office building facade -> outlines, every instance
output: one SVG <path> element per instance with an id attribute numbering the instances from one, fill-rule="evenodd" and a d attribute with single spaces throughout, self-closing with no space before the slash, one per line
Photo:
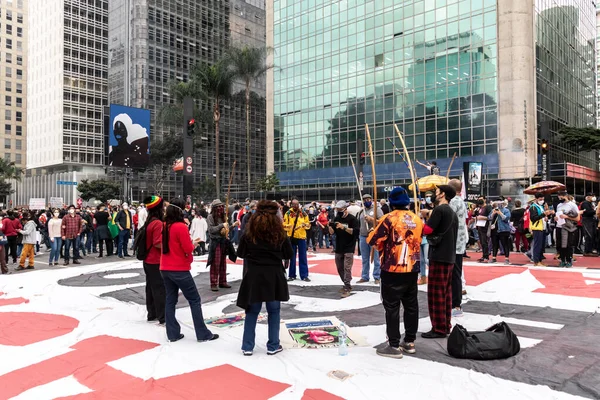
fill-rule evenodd
<path id="1" fill-rule="evenodd" d="M 189 0 L 116 0 L 110 2 L 109 79 L 109 103 L 150 109 L 152 113 L 151 143 L 159 143 L 164 132 L 181 129 L 183 123 L 173 127 L 166 126 L 158 119 L 161 108 L 172 101 L 168 88 L 172 82 L 184 82 L 190 79 L 190 70 L 198 63 L 213 63 L 222 57 L 229 45 L 249 45 L 259 47 L 265 45 L 265 0 L 236 0 L 230 1 L 208 0 L 200 2 Z M 237 161 L 233 179 L 232 192 L 246 191 L 246 171 L 245 108 L 242 97 L 223 103 L 221 126 L 221 188 L 227 188 L 227 182 L 233 163 Z M 266 121 L 263 100 L 262 104 L 253 104 L 251 110 L 251 172 L 253 181 L 264 176 L 265 164 Z M 203 143 L 203 147 L 195 150 L 194 158 L 195 172 L 194 179 L 196 186 L 205 179 L 211 179 L 215 172 L 215 153 L 214 130 L 211 124 L 203 124 L 200 129 L 201 136 L 208 138 Z M 135 171 L 134 175 L 146 178 L 133 180 L 134 199 L 141 197 L 143 192 L 156 190 L 154 170 Z M 181 175 L 168 171 L 162 191 L 163 196 L 175 196 L 181 194 Z M 251 89 L 261 97 L 265 96 L 265 80 L 254 83 Z M 234 94 L 244 88 L 237 83 L 234 87 Z M 210 108 L 208 104 L 199 103 L 206 111 Z"/>
<path id="2" fill-rule="evenodd" d="M 0 5 L 0 132 L 2 136 L 3 150 L 0 155 L 9 161 L 15 162 L 16 166 L 24 168 L 27 145 L 26 141 L 27 133 L 27 10 L 27 0 L 1 0 Z"/>
<path id="3" fill-rule="evenodd" d="M 104 173 L 105 155 L 105 139 L 102 128 L 103 122 L 103 107 L 107 105 L 108 0 L 57 0 L 53 1 L 29 1 L 28 9 L 27 131 L 27 148 L 26 175 L 20 183 L 15 184 L 17 191 L 11 198 L 14 205 L 27 205 L 30 198 L 64 197 L 65 203 L 75 202 L 77 194 L 72 188 L 67 189 L 58 183 L 68 176 L 78 180 L 97 177 Z"/>
<path id="4" fill-rule="evenodd" d="M 595 10 L 591 2 L 577 1 L 579 7 L 566 7 L 558 0 L 495 0 L 327 1 L 268 0 L 267 44 L 275 49 L 273 63 L 279 67 L 268 75 L 267 97 L 269 113 L 267 132 L 270 154 L 268 169 L 277 172 L 283 187 L 291 193 L 304 194 L 309 197 L 357 196 L 349 157 L 358 155 L 357 143 L 365 137 L 365 123 L 370 128 L 376 164 L 378 188 L 408 183 L 410 178 L 407 168 L 390 140 L 400 147 L 394 124 L 403 132 L 412 160 L 436 160 L 444 173 L 452 165 L 450 175 L 459 176 L 465 161 L 483 161 L 488 194 L 515 193 L 540 171 L 539 142 L 542 123 L 550 142 L 553 179 L 568 181 L 580 192 L 586 183 L 571 176 L 573 167 L 584 168 L 590 179 L 597 174 L 596 154 L 581 154 L 558 141 L 558 131 L 563 126 L 594 126 L 596 95 Z M 371 185 L 371 167 L 364 167 L 365 185 Z M 416 166 L 419 177 L 428 173 L 426 169 Z"/>

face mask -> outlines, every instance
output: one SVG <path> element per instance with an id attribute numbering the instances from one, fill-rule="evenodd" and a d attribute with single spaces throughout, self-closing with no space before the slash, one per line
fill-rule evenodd
<path id="1" fill-rule="evenodd" d="M 431 201 L 432 203 L 431 197 L 426 197 L 425 200 L 426 204 L 431 204 Z"/>
<path id="2" fill-rule="evenodd" d="M 70 209 L 69 212 L 72 216 L 75 212 L 75 210 L 74 209 Z"/>
<path id="3" fill-rule="evenodd" d="M 53 215 L 56 217 L 58 217 L 60 214 L 61 213 L 55 212 Z"/>
<path id="4" fill-rule="evenodd" d="M 562 198 L 558 200 L 562 203 L 563 203 L 567 201 L 567 199 L 566 198 Z"/>
<path id="5" fill-rule="evenodd" d="M 597 200 L 597 198 L 596 197 L 592 197 L 592 202 L 596 202 Z"/>
<path id="6" fill-rule="evenodd" d="M 191 215 L 194 216 L 195 216 L 195 212 L 191 212 Z"/>
<path id="7" fill-rule="evenodd" d="M 364 201 L 364 206 L 368 208 L 370 208 L 372 206 L 372 202 L 370 201 L 366 201 L 365 203 Z"/>
<path id="8" fill-rule="evenodd" d="M 539 200 L 536 202 L 540 205 L 543 205 L 544 204 L 544 200 Z"/>
<path id="9" fill-rule="evenodd" d="M 341 218 L 343 217 L 344 213 L 344 211 L 338 211 L 337 214 L 338 217 Z"/>
<path id="10" fill-rule="evenodd" d="M 250 213 L 254 213 L 253 214 L 257 211 L 254 209 L 250 211 L 252 212 Z"/>
<path id="11" fill-rule="evenodd" d="M 128 206 L 126 205 L 124 205 L 123 208 L 123 210 L 128 210 Z"/>

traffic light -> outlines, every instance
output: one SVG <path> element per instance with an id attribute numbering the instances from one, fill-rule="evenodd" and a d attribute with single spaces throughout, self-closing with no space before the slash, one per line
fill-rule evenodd
<path id="1" fill-rule="evenodd" d="M 193 137 L 195 134 L 195 130 L 197 125 L 195 120 L 196 119 L 192 118 L 188 120 L 187 126 L 186 133 L 188 137 Z"/>
<path id="2" fill-rule="evenodd" d="M 549 149 L 549 144 L 547 140 L 542 138 L 540 146 L 541 148 L 542 154 L 547 154 Z"/>
<path id="3" fill-rule="evenodd" d="M 364 152 L 363 151 L 360 155 L 359 161 L 360 165 L 365 165 L 366 157 Z"/>

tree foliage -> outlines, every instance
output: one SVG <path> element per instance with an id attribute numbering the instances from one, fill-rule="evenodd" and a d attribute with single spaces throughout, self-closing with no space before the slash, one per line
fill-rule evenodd
<path id="1" fill-rule="evenodd" d="M 13 179 L 17 181 L 21 181 L 22 176 L 24 172 L 22 168 L 18 167 L 14 162 L 9 161 L 4 158 L 0 158 L 0 179 L 5 179 L 9 180 Z"/>
<path id="2" fill-rule="evenodd" d="M 572 127 L 563 127 L 559 132 L 560 135 L 564 144 L 569 145 L 576 146 L 579 150 L 583 151 L 600 150 L 600 130 L 593 127 L 578 128 Z"/>
<path id="3" fill-rule="evenodd" d="M 201 183 L 194 189 L 193 194 L 194 198 L 198 201 L 203 201 L 207 204 L 217 197 L 216 194 L 216 181 L 214 177 L 209 178 L 205 177 Z"/>
<path id="4" fill-rule="evenodd" d="M 91 180 L 84 179 L 78 184 L 77 189 L 81 194 L 81 199 L 88 201 L 93 198 L 102 202 L 105 202 L 111 199 L 118 198 L 120 193 L 120 183 L 111 180 L 105 179 Z"/>
<path id="5" fill-rule="evenodd" d="M 8 182 L 4 179 L 0 179 L 0 198 L 4 199 L 9 195 L 13 193 L 14 193 L 14 191 L 10 182 Z"/>
<path id="6" fill-rule="evenodd" d="M 276 174 L 272 173 L 263 178 L 258 180 L 256 186 L 258 191 L 272 191 L 276 190 L 279 186 L 280 183 L 278 178 Z"/>

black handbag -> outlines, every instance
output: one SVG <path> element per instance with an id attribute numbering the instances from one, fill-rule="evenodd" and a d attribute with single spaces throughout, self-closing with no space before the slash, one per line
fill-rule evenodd
<path id="1" fill-rule="evenodd" d="M 520 352 L 520 344 L 518 338 L 505 322 L 501 322 L 492 326 L 485 331 L 481 332 L 473 332 L 469 333 L 463 326 L 457 324 L 453 329 L 447 341 L 447 351 L 453 357 L 463 359 L 486 360 L 502 359 L 514 356 Z"/>

